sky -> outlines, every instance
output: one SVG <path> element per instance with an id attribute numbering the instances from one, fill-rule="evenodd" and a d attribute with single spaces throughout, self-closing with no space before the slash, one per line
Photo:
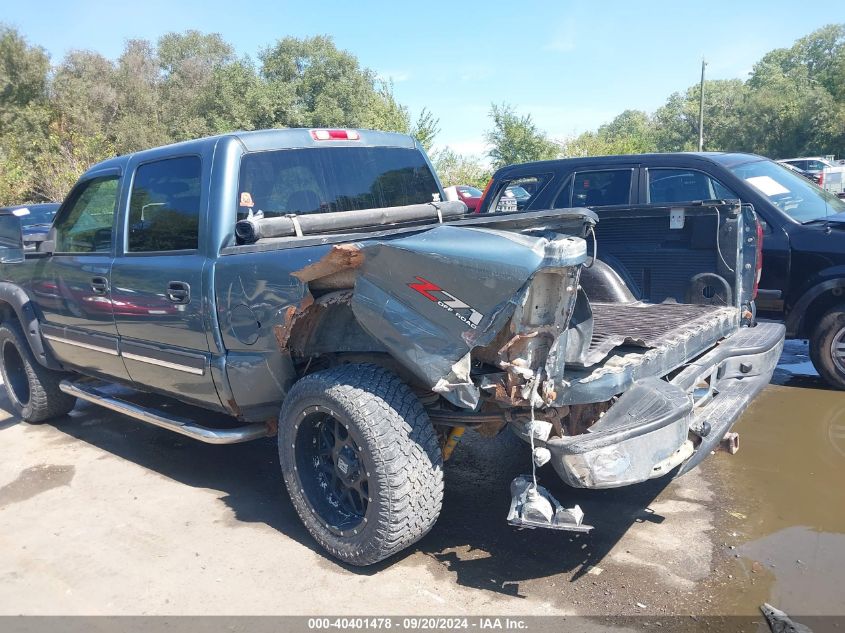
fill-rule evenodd
<path id="1" fill-rule="evenodd" d="M 409 107 L 413 118 L 425 107 L 441 120 L 436 146 L 448 145 L 460 153 L 483 154 L 491 103 L 508 102 L 521 114 L 531 114 L 539 127 L 558 140 L 598 127 L 625 109 L 656 110 L 672 92 L 683 90 L 699 81 L 701 58 L 706 57 L 708 79 L 746 78 L 756 60 L 773 48 L 784 47 L 838 17 L 791 0 L 680 2 L 647 1 L 594 3 L 565 1 L 465 2 L 439 0 L 378 2 L 365 0 L 292 2 L 264 0 L 144 0 L 140 2 L 1 0 L 0 21 L 18 29 L 30 43 L 46 48 L 55 64 L 71 49 L 91 49 L 116 59 L 128 38 L 156 39 L 165 32 L 191 29 L 219 33 L 241 53 L 256 58 L 259 51 L 285 36 L 331 35 L 338 46 L 355 54 L 363 65 L 392 80 L 397 101 Z"/>

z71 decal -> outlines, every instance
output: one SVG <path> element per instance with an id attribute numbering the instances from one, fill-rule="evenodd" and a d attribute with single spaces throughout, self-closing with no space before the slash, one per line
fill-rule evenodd
<path id="1" fill-rule="evenodd" d="M 473 329 L 476 329 L 484 315 L 442 288 L 430 281 L 416 275 L 417 282 L 408 284 L 410 288 L 416 291 L 431 301 L 436 302 L 438 306 L 452 313 L 459 319 Z"/>

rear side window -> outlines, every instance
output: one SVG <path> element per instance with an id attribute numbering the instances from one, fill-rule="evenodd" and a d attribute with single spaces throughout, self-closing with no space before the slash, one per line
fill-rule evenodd
<path id="1" fill-rule="evenodd" d="M 649 202 L 655 204 L 685 202 L 701 200 L 728 199 L 735 199 L 739 197 L 720 183 L 706 174 L 694 170 L 672 169 L 648 169 L 648 182 Z"/>
<path id="2" fill-rule="evenodd" d="M 130 200 L 128 230 L 128 252 L 137 252 L 193 250 L 198 248 L 199 217 L 201 180 L 201 160 L 195 156 L 156 161 L 139 166 L 135 173 Z"/>
<path id="3" fill-rule="evenodd" d="M 586 207 L 631 204 L 631 187 L 633 170 L 627 169 L 598 171 L 580 172 L 574 174 L 572 182 L 572 190 L 570 202 L 570 207 Z"/>
<path id="4" fill-rule="evenodd" d="M 253 216 L 273 217 L 288 214 L 309 214 L 401 206 L 431 202 L 439 191 L 437 183 L 422 153 L 416 149 L 381 147 L 324 147 L 270 151 L 245 154 L 241 161 L 238 206 L 238 219 Z"/>
<path id="5" fill-rule="evenodd" d="M 112 235 L 118 190 L 118 176 L 95 178 L 81 185 L 72 195 L 67 212 L 56 222 L 56 251 L 74 253 L 99 253 L 111 251 Z"/>
<path id="6" fill-rule="evenodd" d="M 522 177 L 504 181 L 494 201 L 491 202 L 488 212 L 503 213 L 532 210 L 531 204 L 536 200 L 538 195 L 552 179 L 552 174 L 541 174 L 539 175 Z"/>

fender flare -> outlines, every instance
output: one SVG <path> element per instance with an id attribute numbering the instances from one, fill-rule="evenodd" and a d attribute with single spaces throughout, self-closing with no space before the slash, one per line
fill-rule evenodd
<path id="1" fill-rule="evenodd" d="M 12 308 L 20 323 L 33 353 L 40 364 L 50 369 L 59 370 L 63 369 L 51 352 L 45 345 L 42 337 L 37 313 L 31 300 L 27 294 L 20 286 L 7 282 L 0 282 L 0 302 L 7 304 Z"/>
<path id="2" fill-rule="evenodd" d="M 845 290 L 845 277 L 830 279 L 819 283 L 804 292 L 798 300 L 790 310 L 786 318 L 786 326 L 788 335 L 793 336 L 797 334 L 803 325 L 803 320 L 807 310 L 814 301 L 823 294 L 829 291 L 837 289 L 841 289 Z M 845 295 L 842 300 L 845 301 Z"/>

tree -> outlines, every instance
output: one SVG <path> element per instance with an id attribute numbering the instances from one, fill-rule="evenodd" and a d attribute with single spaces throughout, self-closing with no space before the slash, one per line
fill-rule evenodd
<path id="1" fill-rule="evenodd" d="M 411 127 L 407 110 L 394 100 L 391 84 L 380 81 L 372 70 L 361 67 L 355 56 L 336 47 L 330 36 L 317 36 L 303 39 L 288 37 L 281 39 L 273 46 L 260 51 L 261 75 L 273 90 L 292 94 L 292 108 L 279 112 L 275 124 L 282 126 L 330 127 L 369 127 L 407 132 Z"/>
<path id="2" fill-rule="evenodd" d="M 653 122 L 647 113 L 636 110 L 626 110 L 609 123 L 601 126 L 597 131 L 584 133 L 563 143 L 562 155 L 568 157 L 625 154 L 650 152 L 655 150 L 655 138 Z"/>
<path id="3" fill-rule="evenodd" d="M 439 120 L 427 108 L 423 108 L 410 131 L 411 135 L 415 137 L 422 145 L 426 151 L 430 151 L 432 147 L 434 139 L 440 131 Z"/>
<path id="4" fill-rule="evenodd" d="M 509 104 L 491 104 L 490 116 L 493 122 L 493 128 L 486 133 L 485 137 L 491 148 L 488 153 L 494 168 L 510 164 L 556 158 L 561 148 L 537 128 L 530 114 L 519 116 Z"/>
<path id="5" fill-rule="evenodd" d="M 491 176 L 491 170 L 482 163 L 480 159 L 472 156 L 460 155 L 447 147 L 433 154 L 432 161 L 443 186 L 446 187 L 456 185 L 471 185 L 483 190 Z"/>

